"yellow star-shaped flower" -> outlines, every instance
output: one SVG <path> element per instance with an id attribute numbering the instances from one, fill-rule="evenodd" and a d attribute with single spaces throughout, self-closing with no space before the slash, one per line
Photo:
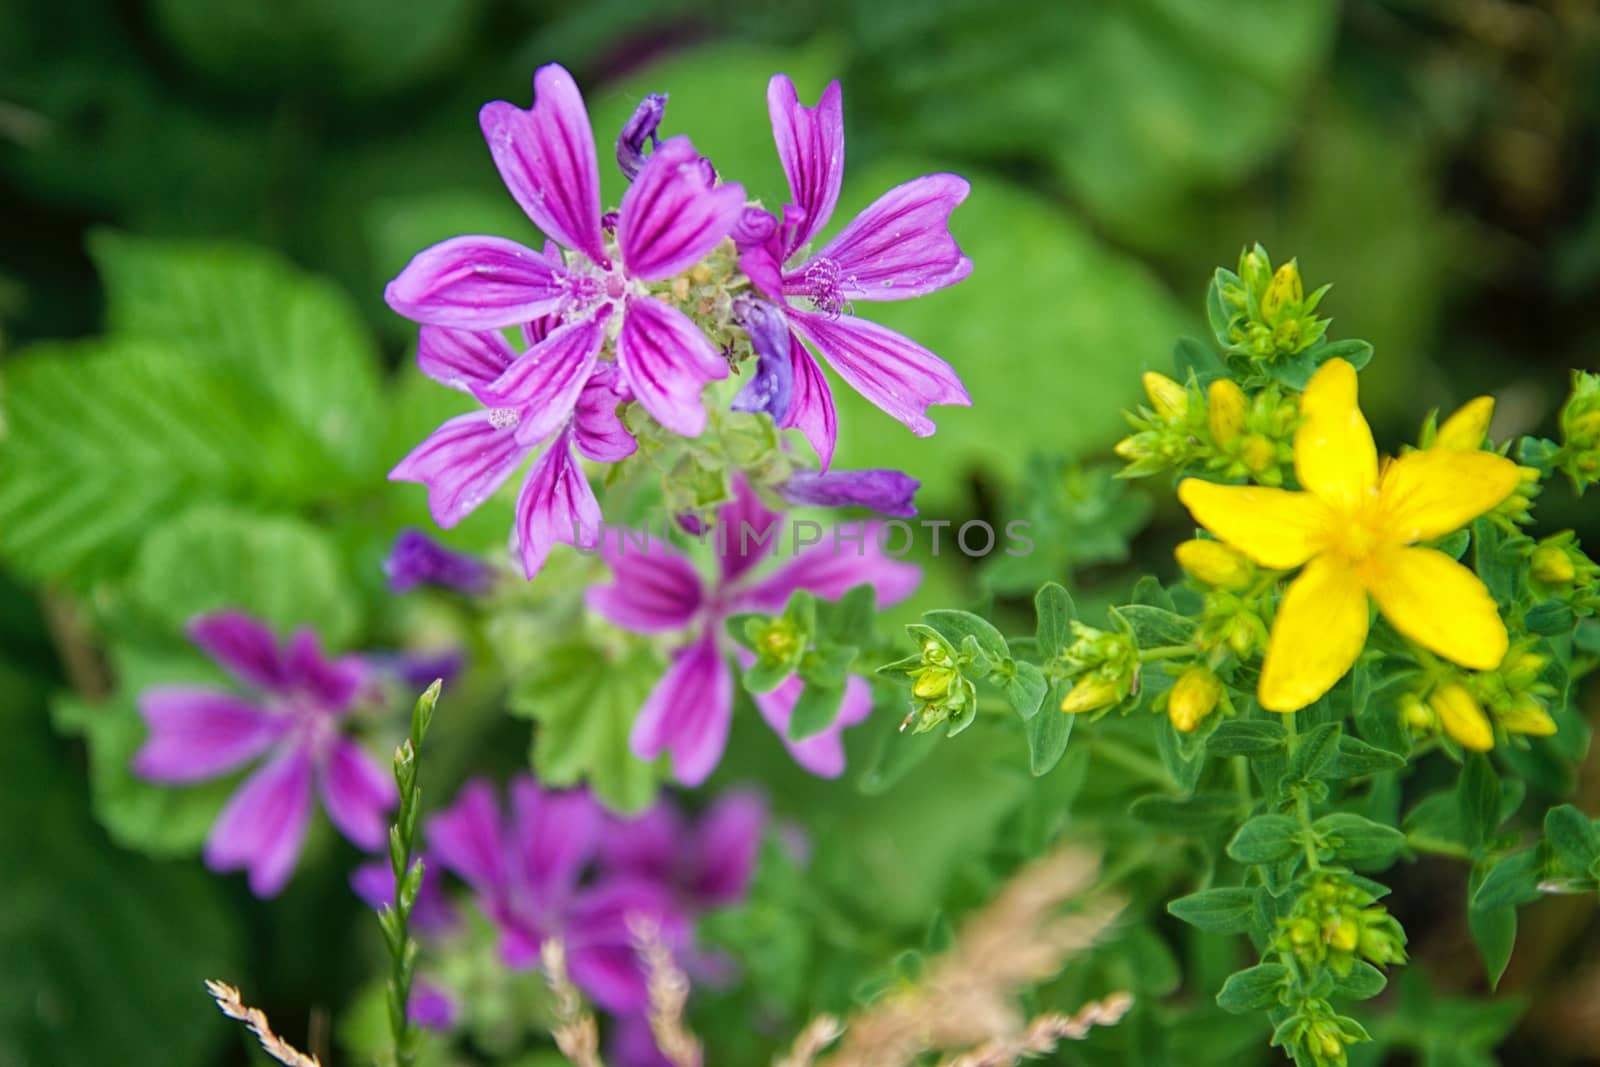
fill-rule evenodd
<path id="1" fill-rule="evenodd" d="M 1301 398 L 1301 423 L 1294 442 L 1295 471 L 1304 491 L 1221 485 L 1192 478 L 1179 485 L 1179 497 L 1200 525 L 1262 566 L 1275 569 L 1303 568 L 1281 599 L 1260 677 L 1258 698 L 1265 709 L 1290 713 L 1319 699 L 1352 667 L 1365 644 L 1369 626 L 1368 595 L 1395 629 L 1424 648 L 1465 667 L 1484 670 L 1498 666 L 1508 647 L 1507 632 L 1492 598 L 1476 575 L 1444 553 L 1415 543 L 1440 538 L 1494 508 L 1518 487 L 1521 473 L 1512 461 L 1487 451 L 1440 448 L 1411 452 L 1380 467 L 1371 431 L 1358 406 L 1356 372 L 1347 361 L 1333 358 L 1316 372 Z"/>

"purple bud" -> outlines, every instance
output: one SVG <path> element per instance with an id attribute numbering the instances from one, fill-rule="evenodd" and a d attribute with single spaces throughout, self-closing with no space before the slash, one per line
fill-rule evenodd
<path id="1" fill-rule="evenodd" d="M 780 423 L 789 412 L 793 390 L 793 365 L 790 352 L 791 342 L 788 326 L 783 313 L 771 304 L 758 300 L 746 299 L 735 310 L 735 317 L 747 334 L 757 358 L 755 374 L 730 404 L 732 411 L 765 413 Z"/>
<path id="2" fill-rule="evenodd" d="M 451 684 L 465 666 L 465 654 L 461 649 L 448 648 L 440 650 L 396 653 L 383 659 L 379 664 L 411 690 L 420 690 L 425 688 L 437 678 Z"/>
<path id="3" fill-rule="evenodd" d="M 492 568 L 483 560 L 447 549 L 416 529 L 408 528 L 399 534 L 384 565 L 391 590 L 397 594 L 426 583 L 470 594 L 484 593 L 490 585 L 493 577 Z"/>
<path id="4" fill-rule="evenodd" d="M 730 235 L 733 239 L 738 250 L 742 252 L 750 248 L 761 246 L 767 242 L 776 231 L 779 222 L 768 212 L 758 207 L 746 207 L 738 218 Z"/>
<path id="5" fill-rule="evenodd" d="M 682 530 L 692 536 L 699 537 L 703 536 L 710 528 L 701 516 L 694 512 L 683 512 L 675 516 L 676 522 Z"/>
<path id="6" fill-rule="evenodd" d="M 832 470 L 827 472 L 799 471 L 778 487 L 779 494 L 793 505 L 833 507 L 860 506 L 894 517 L 911 517 L 915 515 L 914 496 L 921 483 L 902 472 L 890 469 L 871 469 L 855 471 Z"/>
<path id="7" fill-rule="evenodd" d="M 453 1026 L 457 1012 L 455 1000 L 442 989 L 423 980 L 417 980 L 411 990 L 407 1013 L 408 1021 L 420 1027 L 437 1031 L 445 1031 Z"/>
<path id="8" fill-rule="evenodd" d="M 631 181 L 637 176 L 645 160 L 644 147 L 647 139 L 652 149 L 659 143 L 656 133 L 663 118 L 668 98 L 666 94 L 649 94 L 643 98 L 623 127 L 616 143 L 616 157 L 618 165 L 627 179 Z"/>

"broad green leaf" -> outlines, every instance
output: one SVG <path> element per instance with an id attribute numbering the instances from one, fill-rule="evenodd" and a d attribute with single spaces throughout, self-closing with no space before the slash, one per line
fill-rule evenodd
<path id="1" fill-rule="evenodd" d="M 1540 896 L 1538 885 L 1541 877 L 1538 850 L 1528 849 L 1501 859 L 1490 868 L 1471 899 L 1471 907 L 1480 910 L 1492 910 L 1504 907 L 1514 907 L 1532 902 Z"/>
<path id="2" fill-rule="evenodd" d="M 360 618 L 360 602 L 348 579 L 348 568 L 325 533 L 299 519 L 261 515 L 226 507 L 204 506 L 185 513 L 151 531 L 138 552 L 130 578 L 132 591 L 148 611 L 178 632 L 195 614 L 233 607 L 260 618 L 284 633 L 295 627 L 310 626 L 328 646 L 338 648 L 356 636 Z"/>
<path id="3" fill-rule="evenodd" d="M 1183 832 L 1213 828 L 1235 820 L 1240 813 L 1240 800 L 1237 794 L 1226 792 L 1201 792 L 1185 798 L 1171 797 L 1159 794 L 1140 797 L 1129 807 L 1129 813 L 1140 821 L 1170 832 Z"/>
<path id="4" fill-rule="evenodd" d="M 1038 714 L 1049 689 L 1048 682 L 1038 667 L 1029 662 L 1019 661 L 1015 665 L 1015 674 L 1004 683 L 1004 690 L 1007 698 L 1018 715 L 1025 720 L 1031 719 Z"/>
<path id="5" fill-rule="evenodd" d="M 1457 789 L 1457 798 L 1462 838 L 1470 848 L 1480 846 L 1500 824 L 1500 784 L 1488 758 L 1481 754 L 1474 754 L 1466 760 Z"/>
<path id="6" fill-rule="evenodd" d="M 1387 978 L 1381 970 L 1363 960 L 1354 960 L 1349 972 L 1343 975 L 1335 975 L 1333 979 L 1333 992 L 1335 996 L 1349 999 L 1362 1000 L 1376 996 L 1383 991 L 1387 984 Z"/>
<path id="7" fill-rule="evenodd" d="M 1483 964 L 1492 989 L 1497 985 L 1509 963 L 1516 939 L 1517 915 L 1515 906 L 1504 905 L 1491 908 L 1468 907 L 1469 928 Z"/>
<path id="8" fill-rule="evenodd" d="M 1051 582 L 1041 587 L 1035 597 L 1035 606 L 1037 619 L 1036 636 L 1040 658 L 1053 661 L 1071 642 L 1071 624 L 1076 614 L 1072 598 L 1059 583 Z"/>
<path id="9" fill-rule="evenodd" d="M 1284 727 L 1275 720 L 1236 720 L 1222 721 L 1206 740 L 1207 752 L 1214 756 L 1258 755 L 1275 751 L 1283 747 L 1287 736 Z"/>
<path id="10" fill-rule="evenodd" d="M 1338 742 L 1342 733 L 1342 726 L 1336 722 L 1318 725 L 1299 738 L 1290 755 L 1287 772 L 1290 780 L 1304 780 L 1319 777 L 1335 758 Z"/>
<path id="11" fill-rule="evenodd" d="M 1193 621 L 1172 611 L 1143 604 L 1131 604 L 1111 609 L 1114 617 L 1122 619 L 1133 633 L 1141 648 L 1153 648 L 1187 644 L 1193 638 L 1194 626 Z"/>
<path id="12" fill-rule="evenodd" d="M 977 645 L 992 663 L 999 663 L 1009 658 L 1009 648 L 1002 634 L 988 621 L 970 612 L 946 609 L 924 612 L 922 617 L 925 624 L 935 630 L 953 646 L 959 649 L 968 638 L 976 641 Z"/>
<path id="13" fill-rule="evenodd" d="M 1175 899 L 1168 903 L 1167 911 L 1177 918 L 1199 929 L 1215 933 L 1233 934 L 1245 932 L 1251 927 L 1255 912 L 1256 889 L 1244 887 L 1217 887 Z"/>
<path id="14" fill-rule="evenodd" d="M 1570 804 L 1564 804 L 1548 810 L 1544 822 L 1545 837 L 1554 856 L 1571 875 L 1582 876 L 1600 859 L 1600 830 L 1582 811 Z"/>
<path id="15" fill-rule="evenodd" d="M 1406 836 L 1399 830 L 1348 812 L 1336 812 L 1319 819 L 1312 825 L 1322 847 L 1327 849 L 1336 859 L 1358 862 L 1384 860 L 1396 855 L 1405 846 Z"/>
<path id="16" fill-rule="evenodd" d="M 1217 1004 L 1231 1014 L 1276 1006 L 1281 992 L 1290 978 L 1288 968 L 1280 964 L 1263 963 L 1235 973 L 1229 977 L 1216 997 Z"/>
<path id="17" fill-rule="evenodd" d="M 609 808 L 625 812 L 640 811 L 652 801 L 663 761 L 650 764 L 633 757 L 628 744 L 633 722 L 663 670 L 655 654 L 640 644 L 614 655 L 581 640 L 549 648 L 536 662 L 531 672 L 518 682 L 509 699 L 512 712 L 534 719 L 538 725 L 532 742 L 532 765 L 542 781 L 551 786 L 570 786 L 586 781 Z"/>
<path id="18" fill-rule="evenodd" d="M 788 732 L 790 740 L 799 741 L 822 733 L 833 723 L 839 712 L 845 693 L 844 685 L 830 685 L 808 682 L 797 699 L 792 714 Z"/>
<path id="19" fill-rule="evenodd" d="M 1337 750 L 1331 764 L 1322 771 L 1323 776 L 1332 779 L 1357 778 L 1405 767 L 1405 758 L 1398 754 L 1370 744 L 1355 737 L 1345 735 L 1338 738 Z"/>
<path id="20" fill-rule="evenodd" d="M 1267 814 L 1254 817 L 1242 826 L 1227 846 L 1227 854 L 1238 862 L 1257 865 L 1281 862 L 1296 854 L 1302 847 L 1298 837 L 1299 827 L 1294 819 L 1284 815 Z"/>
<path id="21" fill-rule="evenodd" d="M 1067 748 L 1076 716 L 1059 711 L 1059 706 L 1067 688 L 1066 683 L 1058 683 L 1052 690 L 1040 712 L 1026 723 L 1030 771 L 1036 777 L 1046 774 L 1058 764 Z"/>

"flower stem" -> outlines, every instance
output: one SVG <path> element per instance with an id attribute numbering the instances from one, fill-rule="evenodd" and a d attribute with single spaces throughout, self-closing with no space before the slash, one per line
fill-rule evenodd
<path id="1" fill-rule="evenodd" d="M 414 1067 L 419 1030 L 409 1022 L 408 1007 L 418 947 L 409 930 L 409 920 L 419 892 L 424 871 L 423 861 L 413 858 L 418 809 L 421 792 L 417 782 L 416 756 L 429 726 L 442 686 L 442 680 L 435 680 L 416 701 L 411 718 L 409 735 L 396 749 L 393 766 L 400 799 L 397 820 L 390 828 L 390 863 L 395 882 L 395 902 L 379 911 L 379 919 L 392 960 L 387 990 L 387 1003 L 392 1041 L 392 1062 L 398 1067 Z"/>
<path id="2" fill-rule="evenodd" d="M 1139 663 L 1144 663 L 1193 656 L 1196 651 L 1195 646 L 1188 644 L 1180 645 L 1158 646 L 1140 650 L 1138 654 Z"/>

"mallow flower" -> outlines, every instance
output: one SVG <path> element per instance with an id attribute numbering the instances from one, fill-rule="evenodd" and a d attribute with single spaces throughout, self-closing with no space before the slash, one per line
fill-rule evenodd
<path id="1" fill-rule="evenodd" d="M 632 454 L 637 446 L 616 414 L 623 397 L 617 364 L 591 361 L 572 403 L 544 433 L 551 438 L 529 471 L 515 505 L 514 538 L 527 578 L 537 575 L 554 543 L 593 545 L 600 534 L 601 509 L 576 456 L 612 463 Z M 550 422 L 538 399 L 526 398 L 522 404 L 493 406 L 449 419 L 405 457 L 390 473 L 390 479 L 419 482 L 427 487 L 431 514 L 440 527 L 451 528 L 484 502 L 518 469 L 544 436 L 526 440 L 519 432 L 530 421 Z M 493 330 L 462 330 L 426 325 L 419 331 L 417 362 L 423 373 L 444 385 L 477 394 L 539 353 L 544 341 L 565 329 L 541 318 L 524 326 L 524 335 L 534 346 L 519 358 L 502 334 Z M 600 325 L 590 322 L 585 329 L 598 336 Z"/>
<path id="2" fill-rule="evenodd" d="M 716 543 L 719 558 L 716 576 L 706 581 L 688 558 L 665 541 L 616 531 L 617 537 L 602 539 L 600 553 L 612 570 L 614 581 L 589 588 L 587 606 L 615 625 L 641 635 L 676 635 L 684 639 L 636 719 L 629 742 L 634 755 L 649 761 L 669 751 L 674 779 L 688 786 L 702 784 L 721 759 L 731 725 L 735 683 L 730 657 L 749 657 L 725 634 L 725 619 L 738 612 L 780 612 L 792 592 L 803 588 L 824 599 L 837 599 L 859 584 L 872 584 L 879 605 L 893 604 L 912 594 L 921 580 L 919 567 L 887 557 L 879 546 L 874 523 L 863 524 L 849 541 L 829 539 L 796 551 L 791 560 L 763 577 L 754 569 L 777 545 L 779 516 L 765 507 L 742 477 L 735 479 L 735 498 L 719 510 Z M 800 765 L 818 776 L 837 777 L 845 768 L 841 730 L 862 721 L 871 711 L 871 690 L 864 678 L 850 676 L 840 712 L 828 730 L 796 742 L 787 738 L 788 724 L 804 684 L 793 677 L 771 692 L 753 695 L 757 707 Z"/>
<path id="3" fill-rule="evenodd" d="M 529 447 L 554 434 L 572 409 L 608 341 L 625 388 L 663 427 L 687 437 L 699 436 L 707 418 L 699 395 L 707 382 L 728 376 L 728 362 L 685 314 L 652 294 L 651 287 L 693 267 L 729 234 L 744 207 L 744 192 L 738 184 L 720 183 L 686 136 L 665 139 L 643 162 L 621 202 L 613 233 L 603 225 L 597 159 L 588 113 L 575 82 L 565 69 L 552 63 L 535 72 L 533 106 L 526 111 L 502 100 L 485 104 L 479 116 L 492 158 L 511 195 L 550 242 L 542 252 L 500 237 L 466 236 L 449 239 L 418 254 L 385 291 L 391 308 L 420 323 L 476 331 L 504 329 L 553 315 L 562 322 L 474 393 L 489 407 L 523 412 L 514 432 L 519 443 Z"/>
<path id="4" fill-rule="evenodd" d="M 203 852 L 208 866 L 217 871 L 247 869 L 251 891 L 262 897 L 275 895 L 288 881 L 297 862 L 318 793 L 335 827 L 358 847 L 370 851 L 382 848 L 387 840 L 387 813 L 398 801 L 397 791 L 387 771 L 345 734 L 346 718 L 368 685 L 369 670 L 359 658 L 326 659 L 312 630 L 301 629 L 282 645 L 267 626 L 237 611 L 201 615 L 188 627 L 192 641 L 256 695 L 250 698 L 208 686 L 161 686 L 144 691 L 137 703 L 150 735 L 132 759 L 132 768 L 141 778 L 167 783 L 189 783 L 223 776 L 259 759 L 262 763 L 237 789 L 212 826 Z"/>
<path id="5" fill-rule="evenodd" d="M 970 398 L 955 371 L 935 354 L 894 331 L 849 314 L 855 302 L 903 300 L 959 283 L 973 268 L 949 232 L 949 214 L 968 196 L 969 182 L 951 173 L 923 176 L 890 190 L 858 215 L 816 253 L 803 255 L 803 248 L 831 219 L 841 188 L 844 159 L 842 95 L 838 81 L 827 86 L 815 108 L 802 106 L 792 81 L 781 73 L 769 81 L 768 107 L 777 148 L 792 196 L 779 221 L 752 207 L 741 220 L 734 237 L 741 250 L 740 267 L 779 315 L 748 311 L 743 317 L 758 363 L 757 374 L 736 401 L 736 409 L 768 412 L 783 427 L 801 429 L 827 468 L 836 443 L 837 421 L 829 384 L 805 346 L 809 344 L 852 388 L 921 437 L 936 430 L 925 411 L 933 404 L 970 405 Z"/>

